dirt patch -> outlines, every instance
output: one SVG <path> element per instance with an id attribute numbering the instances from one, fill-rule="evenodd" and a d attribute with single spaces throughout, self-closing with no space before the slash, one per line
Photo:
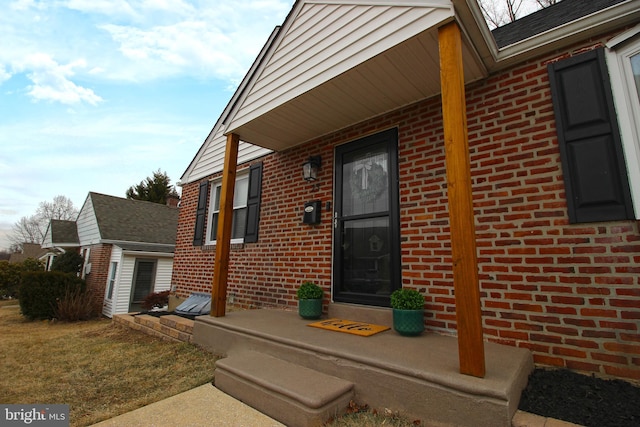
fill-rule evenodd
<path id="1" fill-rule="evenodd" d="M 621 427 L 640 426 L 640 387 L 621 380 L 608 380 L 580 374 L 562 369 L 536 369 L 530 377 L 528 384 L 522 395 L 519 407 L 523 411 L 554 418 L 590 427 Z"/>

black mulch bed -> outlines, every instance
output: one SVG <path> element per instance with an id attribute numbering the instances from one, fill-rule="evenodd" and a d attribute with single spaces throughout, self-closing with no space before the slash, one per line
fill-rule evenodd
<path id="1" fill-rule="evenodd" d="M 190 315 L 182 314 L 174 312 L 162 311 L 145 311 L 137 313 L 134 315 L 144 315 L 142 314 L 149 315 L 155 317 L 159 317 L 167 315 L 174 315 L 192 320 L 194 320 L 196 316 L 194 315 Z"/>
<path id="2" fill-rule="evenodd" d="M 530 377 L 528 384 L 522 395 L 519 409 L 528 412 L 558 419 L 590 427 L 625 427 L 640 426 L 640 388 L 622 380 L 606 380 L 576 373 L 562 369 L 536 369 Z"/>

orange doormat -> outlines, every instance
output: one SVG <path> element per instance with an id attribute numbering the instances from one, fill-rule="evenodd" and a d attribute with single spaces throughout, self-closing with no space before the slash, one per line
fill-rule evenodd
<path id="1" fill-rule="evenodd" d="M 341 332 L 363 336 L 370 336 L 389 329 L 391 328 L 387 326 L 377 325 L 368 323 L 334 318 L 324 320 L 308 324 L 310 326 L 328 330 Z"/>

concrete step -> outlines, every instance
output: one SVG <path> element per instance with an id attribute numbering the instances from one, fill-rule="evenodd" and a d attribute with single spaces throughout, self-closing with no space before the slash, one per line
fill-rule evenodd
<path id="1" fill-rule="evenodd" d="M 528 350 L 485 342 L 486 378 L 477 378 L 459 373 L 457 338 L 430 333 L 415 337 L 404 337 L 391 330 L 368 337 L 363 337 L 308 327 L 308 323 L 294 312 L 262 309 L 227 313 L 225 317 L 200 316 L 194 321 L 194 343 L 217 355 L 233 356 L 245 351 L 257 352 L 349 382 L 354 384 L 354 401 L 379 410 L 389 409 L 410 419 L 421 420 L 428 425 L 450 425 L 470 427 L 509 427 L 517 408 L 521 392 L 533 367 L 532 356 Z"/>
<path id="2" fill-rule="evenodd" d="M 188 319 L 173 315 L 169 315 L 158 317 L 142 314 L 132 315 L 134 314 L 122 314 L 113 316 L 113 322 L 131 328 L 162 339 L 178 342 L 191 342 L 193 334 L 193 320 Z"/>
<path id="3" fill-rule="evenodd" d="M 354 383 L 332 376 L 261 353 L 250 351 L 242 351 L 217 361 L 214 384 L 217 388 L 288 426 L 296 427 L 319 426 L 332 417 L 344 413 L 354 394 Z"/>

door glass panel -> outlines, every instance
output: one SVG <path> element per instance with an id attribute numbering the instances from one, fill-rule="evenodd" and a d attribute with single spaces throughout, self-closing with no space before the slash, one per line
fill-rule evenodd
<path id="1" fill-rule="evenodd" d="M 343 161 L 342 186 L 343 216 L 350 216 L 389 211 L 388 178 L 388 154 L 383 146 L 375 151 L 358 152 L 346 154 Z"/>
<path id="2" fill-rule="evenodd" d="M 348 292 L 374 294 L 389 294 L 391 277 L 390 270 L 390 233 L 388 216 L 382 218 L 344 221 L 342 231 L 342 255 L 343 277 L 341 282 L 342 292 Z"/>
<path id="3" fill-rule="evenodd" d="M 136 266 L 136 273 L 134 281 L 134 286 L 132 298 L 132 303 L 139 303 L 143 301 L 145 297 L 151 293 L 153 286 L 155 266 L 155 261 L 137 261 Z"/>

